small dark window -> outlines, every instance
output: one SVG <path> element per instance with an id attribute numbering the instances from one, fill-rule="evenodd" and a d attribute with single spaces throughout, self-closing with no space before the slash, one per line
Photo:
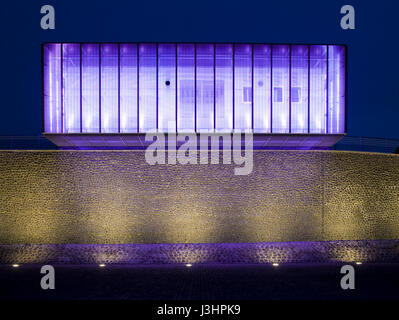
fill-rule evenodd
<path id="1" fill-rule="evenodd" d="M 300 102 L 301 98 L 301 88 L 299 87 L 292 87 L 291 90 L 291 102 Z"/>
<path id="2" fill-rule="evenodd" d="M 274 87 L 273 94 L 273 102 L 283 102 L 283 94 L 282 87 Z"/>
<path id="3" fill-rule="evenodd" d="M 252 101 L 252 87 L 243 87 L 243 102 L 246 102 L 251 103 Z"/>
<path id="4" fill-rule="evenodd" d="M 165 80 L 165 85 L 168 86 L 170 85 L 170 81 L 168 79 L 166 82 Z"/>

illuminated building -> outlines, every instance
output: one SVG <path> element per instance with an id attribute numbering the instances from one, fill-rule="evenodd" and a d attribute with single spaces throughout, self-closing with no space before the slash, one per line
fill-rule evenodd
<path id="1" fill-rule="evenodd" d="M 345 65 L 346 47 L 339 45 L 237 44 L 144 43 L 51 43 L 43 45 L 44 73 L 44 134 L 60 147 L 125 147 L 141 145 L 140 136 L 146 132 L 215 133 L 251 132 L 255 134 L 264 147 L 283 147 L 311 149 L 332 147 L 345 133 Z"/>

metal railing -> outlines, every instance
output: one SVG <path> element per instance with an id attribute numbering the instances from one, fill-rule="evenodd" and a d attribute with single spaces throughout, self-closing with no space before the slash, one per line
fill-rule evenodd
<path id="1" fill-rule="evenodd" d="M 40 136 L 0 136 L 0 149 L 5 150 L 5 149 L 10 150 L 26 149 L 27 150 L 31 149 L 34 150 L 39 149 L 37 150 L 50 149 L 57 149 L 57 146 L 55 145 L 43 136 L 39 135 Z"/>
<path id="2" fill-rule="evenodd" d="M 372 152 L 393 153 L 399 153 L 399 139 L 378 138 L 357 136 L 359 137 L 351 136 L 346 136 L 338 142 L 332 149 L 336 150 L 361 151 Z"/>

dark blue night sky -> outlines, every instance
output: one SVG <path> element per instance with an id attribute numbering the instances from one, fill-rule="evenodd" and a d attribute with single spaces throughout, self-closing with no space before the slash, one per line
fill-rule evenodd
<path id="1" fill-rule="evenodd" d="M 0 135 L 40 135 L 42 126 L 41 85 L 41 42 L 140 42 L 239 42 L 282 43 L 340 43 L 348 45 L 348 124 L 348 135 L 374 137 L 399 138 L 399 63 L 398 22 L 399 4 L 389 0 L 371 1 L 306 0 L 302 1 L 253 1 L 214 0 L 190 1 L 124 1 L 120 0 L 106 1 L 8 1 L 2 4 L 0 10 L 2 75 L 1 80 Z M 342 30 L 340 26 L 340 7 L 349 3 L 356 9 L 356 30 Z M 54 5 L 56 15 L 56 30 L 42 30 L 40 26 L 40 7 L 46 4 Z"/>

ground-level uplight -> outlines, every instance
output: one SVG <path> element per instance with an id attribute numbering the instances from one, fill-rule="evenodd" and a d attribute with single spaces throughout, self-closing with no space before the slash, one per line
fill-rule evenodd
<path id="1" fill-rule="evenodd" d="M 187 266 L 185 267 L 191 267 L 193 265 L 189 263 L 185 265 Z"/>
<path id="2" fill-rule="evenodd" d="M 17 268 L 21 265 L 18 264 L 12 264 L 12 267 Z"/>
<path id="3" fill-rule="evenodd" d="M 361 265 L 363 263 L 361 262 L 356 262 L 356 265 Z"/>
<path id="4" fill-rule="evenodd" d="M 272 264 L 274 267 L 278 267 L 280 265 L 278 263 L 274 263 Z"/>
<path id="5" fill-rule="evenodd" d="M 99 267 L 103 267 L 107 266 L 103 263 L 99 264 Z"/>

